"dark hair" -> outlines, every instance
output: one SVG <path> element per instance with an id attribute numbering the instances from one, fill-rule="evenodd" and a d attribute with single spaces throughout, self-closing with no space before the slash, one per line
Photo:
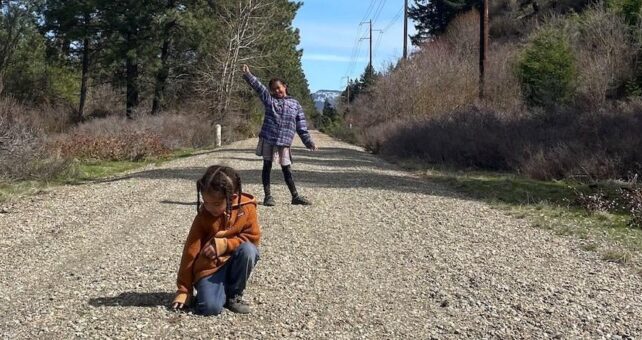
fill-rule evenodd
<path id="1" fill-rule="evenodd" d="M 283 80 L 281 78 L 275 77 L 270 80 L 268 85 L 271 92 L 272 88 L 272 86 L 278 82 L 279 82 L 284 86 L 286 87 L 286 95 L 288 95 L 287 87 L 287 83 Z"/>
<path id="2" fill-rule="evenodd" d="M 240 206 L 242 189 L 241 180 L 239 175 L 232 167 L 217 165 L 209 167 L 201 178 L 196 182 L 197 192 L 197 211 L 201 212 L 201 197 L 202 193 L 220 192 L 225 196 L 227 205 L 226 208 L 226 225 L 232 209 L 232 203 L 231 199 L 233 194 L 237 194 L 238 199 L 238 203 Z"/>

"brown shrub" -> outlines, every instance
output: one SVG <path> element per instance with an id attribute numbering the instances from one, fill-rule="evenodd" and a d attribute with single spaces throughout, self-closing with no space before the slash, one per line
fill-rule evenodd
<path id="1" fill-rule="evenodd" d="M 0 115 L 18 124 L 32 128 L 43 133 L 58 133 L 66 130 L 73 125 L 71 118 L 72 109 L 63 105 L 53 106 L 46 105 L 32 106 L 24 105 L 13 99 L 9 98 L 0 98 Z"/>
<path id="2" fill-rule="evenodd" d="M 485 72 L 485 86 L 484 90 L 485 94 L 484 105 L 495 111 L 508 113 L 512 116 L 525 111 L 525 105 L 522 100 L 521 86 L 517 77 L 514 71 L 516 67 L 515 65 L 519 51 L 517 45 L 513 44 L 491 44 L 492 53 L 490 53 L 487 59 L 487 66 Z"/>
<path id="3" fill-rule="evenodd" d="M 471 12 L 454 20 L 445 35 L 427 43 L 407 61 L 402 62 L 398 68 L 380 79 L 368 94 L 360 95 L 351 107 L 352 119 L 357 126 L 370 127 L 378 125 L 389 120 L 432 116 L 464 107 L 476 100 L 478 87 L 477 64 L 477 52 L 478 40 L 475 36 L 474 31 L 478 25 L 474 13 Z"/>
<path id="4" fill-rule="evenodd" d="M 629 223 L 630 227 L 642 229 L 642 186 L 637 185 L 630 188 L 625 188 L 621 190 L 622 195 L 622 199 L 624 200 L 626 208 L 631 215 L 631 219 Z"/>
<path id="5" fill-rule="evenodd" d="M 62 156 L 67 158 L 94 159 L 118 161 L 122 160 L 135 161 L 163 156 L 167 155 L 170 150 L 164 146 L 158 136 L 148 133 L 123 133 L 116 135 L 88 135 L 75 133 L 55 140 L 52 147 L 59 152 Z"/>
<path id="6" fill-rule="evenodd" d="M 624 18 L 603 6 L 592 5 L 574 20 L 568 28 L 573 44 L 573 49 L 576 59 L 578 73 L 577 104 L 584 108 L 592 108 L 603 105 L 609 97 L 619 97 L 619 92 L 626 82 L 630 80 L 635 73 L 635 57 L 637 49 Z"/>
<path id="7" fill-rule="evenodd" d="M 215 128 L 205 116 L 192 116 L 166 113 L 153 116 L 147 115 L 136 116 L 134 120 L 113 116 L 101 119 L 95 119 L 78 125 L 67 134 L 62 134 L 53 138 L 51 145 L 54 151 L 66 157 L 114 160 L 135 160 L 166 155 L 170 150 L 185 147 L 200 147 L 211 145 L 215 138 Z"/>
<path id="8" fill-rule="evenodd" d="M 124 96 L 111 86 L 112 85 L 104 84 L 89 88 L 85 110 L 85 119 L 104 118 L 110 116 L 122 116 L 126 110 L 125 105 Z"/>
<path id="9" fill-rule="evenodd" d="M 362 135 L 364 145 L 374 152 L 409 158 L 420 158 L 430 163 L 495 170 L 510 170 L 538 179 L 582 178 L 592 180 L 612 178 L 625 178 L 631 173 L 642 173 L 642 133 L 642 110 L 635 110 L 635 104 L 627 104 L 607 110 L 587 113 L 564 111 L 511 118 L 507 115 L 486 109 L 472 108 L 438 116 L 419 119 L 400 120 L 367 129 Z"/>
<path id="10" fill-rule="evenodd" d="M 0 180 L 16 180 L 39 179 L 45 180 L 54 178 L 67 169 L 68 163 L 65 159 L 48 155 L 44 147 L 44 130 L 28 125 L 34 121 L 29 121 L 29 109 L 9 99 L 1 99 L 0 104 L 0 160 Z"/>

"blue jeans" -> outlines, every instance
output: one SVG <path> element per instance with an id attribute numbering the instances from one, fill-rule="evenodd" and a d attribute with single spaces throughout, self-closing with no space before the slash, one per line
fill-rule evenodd
<path id="1" fill-rule="evenodd" d="M 250 242 L 244 242 L 235 250 L 230 260 L 215 273 L 199 280 L 196 285 L 197 295 L 196 293 L 197 309 L 198 313 L 205 315 L 217 315 L 221 313 L 228 297 L 232 297 L 236 295 L 241 295 L 246 286 L 247 281 L 255 264 L 259 259 L 259 252 L 256 246 Z"/>

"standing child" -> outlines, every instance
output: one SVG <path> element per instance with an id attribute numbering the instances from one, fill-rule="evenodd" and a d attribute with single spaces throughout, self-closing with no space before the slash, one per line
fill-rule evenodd
<path id="1" fill-rule="evenodd" d="M 273 161 L 277 158 L 281 166 L 285 181 L 292 196 L 292 204 L 308 205 L 312 203 L 298 194 L 293 180 L 291 168 L 291 152 L 290 148 L 296 131 L 307 148 L 314 151 L 317 149 L 307 129 L 305 117 L 302 107 L 297 100 L 287 95 L 287 84 L 282 80 L 274 77 L 269 83 L 270 91 L 251 73 L 247 65 L 243 65 L 244 78 L 248 83 L 258 94 L 265 108 L 265 115 L 261 131 L 259 135 L 260 139 L 257 149 L 257 154 L 263 157 L 262 181 L 265 193 L 264 206 L 274 206 L 275 202 L 270 189 L 270 175 Z"/>
<path id="2" fill-rule="evenodd" d="M 232 168 L 223 166 L 211 166 L 197 183 L 197 214 L 187 237 L 177 277 L 178 290 L 172 306 L 175 309 L 182 309 L 189 300 L 195 287 L 196 293 L 197 311 L 204 315 L 216 315 L 222 312 L 224 306 L 235 313 L 250 313 L 250 308 L 241 298 L 252 269 L 259 258 L 258 246 L 261 234 L 257 218 L 256 203 L 254 197 L 241 191 L 241 180 L 237 172 Z M 201 204 L 201 194 L 203 199 Z"/>

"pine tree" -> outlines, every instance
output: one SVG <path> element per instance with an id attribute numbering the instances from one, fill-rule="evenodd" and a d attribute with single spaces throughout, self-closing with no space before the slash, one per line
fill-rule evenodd
<path id="1" fill-rule="evenodd" d="M 93 53 L 97 48 L 100 29 L 100 14 L 97 10 L 97 3 L 93 0 L 48 0 L 45 7 L 43 29 L 50 33 L 49 39 L 59 50 L 63 58 L 74 62 L 79 60 L 81 71 L 81 81 L 77 117 L 78 121 L 83 119 L 84 111 L 88 88 L 89 72 Z"/>
<path id="2" fill-rule="evenodd" d="M 417 33 L 411 37 L 412 44 L 417 46 L 431 37 L 443 33 L 450 22 L 459 13 L 469 10 L 479 1 L 477 0 L 415 0 L 415 5 L 410 7 L 408 13 L 409 18 L 414 21 Z"/>
<path id="3" fill-rule="evenodd" d="M 124 78 L 126 90 L 126 111 L 128 118 L 132 118 L 133 110 L 140 104 L 141 79 L 145 72 L 150 70 L 144 68 L 156 63 L 158 53 L 154 21 L 165 8 L 164 4 L 158 0 L 149 1 L 127 0 L 97 0 L 99 9 L 104 15 L 105 25 L 103 33 L 107 36 L 108 42 L 105 51 L 105 64 L 103 70 L 112 68 L 115 79 Z"/>
<path id="4" fill-rule="evenodd" d="M 323 116 L 328 118 L 333 122 L 335 122 L 338 118 L 336 109 L 331 104 L 327 98 L 324 102 L 324 104 L 322 112 Z"/>

